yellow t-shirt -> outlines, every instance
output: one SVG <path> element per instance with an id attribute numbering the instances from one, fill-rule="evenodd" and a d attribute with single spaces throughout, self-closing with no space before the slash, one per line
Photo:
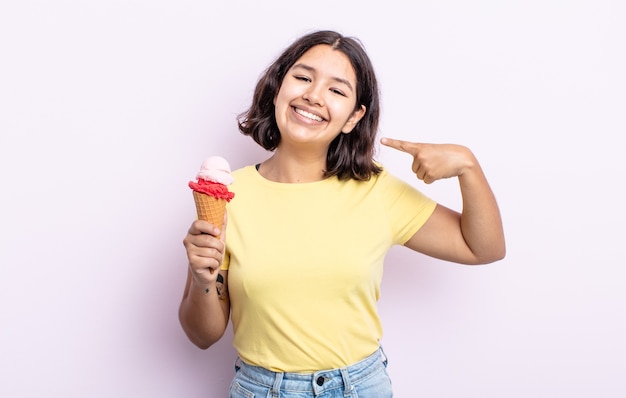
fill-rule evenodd
<path id="1" fill-rule="evenodd" d="M 346 366 L 365 358 L 377 349 L 382 335 L 382 329 L 377 310 L 384 256 L 392 245 L 405 243 L 426 222 L 437 204 L 406 183 L 384 171 L 368 181 L 341 181 L 334 177 L 312 183 L 290 184 L 272 182 L 263 178 L 252 165 L 233 172 L 235 181 L 231 187 L 236 196 L 228 205 L 228 223 L 226 231 L 226 256 L 222 268 L 229 270 L 228 280 L 234 336 L 234 345 L 240 357 L 247 363 L 276 371 L 305 373 Z"/>

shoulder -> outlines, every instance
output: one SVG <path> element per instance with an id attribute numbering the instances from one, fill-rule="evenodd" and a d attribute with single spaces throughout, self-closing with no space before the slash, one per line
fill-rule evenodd
<path id="1" fill-rule="evenodd" d="M 432 199 L 419 190 L 415 185 L 404 180 L 397 176 L 381 165 L 379 165 L 382 170 L 373 180 L 375 181 L 376 189 L 381 191 L 384 197 L 388 198 L 404 197 L 411 200 L 417 200 L 421 202 L 432 202 Z"/>
<path id="2" fill-rule="evenodd" d="M 382 165 L 377 163 L 381 170 L 378 174 L 373 174 L 369 181 L 370 184 L 378 186 L 385 186 L 389 184 L 400 184 L 402 185 L 407 183 L 389 172 L 389 170 Z"/>
<path id="3" fill-rule="evenodd" d="M 254 165 L 248 165 L 232 171 L 233 183 L 228 187 L 230 191 L 237 193 L 248 190 L 255 189 L 251 187 L 255 184 L 256 178 L 256 170 Z"/>
<path id="4" fill-rule="evenodd" d="M 234 180 L 233 186 L 240 185 L 240 183 L 249 181 L 254 179 L 257 172 L 254 165 L 247 165 L 249 166 L 244 166 L 233 171 L 231 174 Z"/>
<path id="5" fill-rule="evenodd" d="M 234 178 L 239 177 L 245 177 L 250 175 L 255 168 L 255 166 L 253 165 L 249 165 L 241 167 L 235 170 L 231 173 Z"/>

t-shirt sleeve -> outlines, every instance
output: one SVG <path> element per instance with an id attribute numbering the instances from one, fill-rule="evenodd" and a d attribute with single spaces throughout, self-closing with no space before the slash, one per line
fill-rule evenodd
<path id="1" fill-rule="evenodd" d="M 434 211 L 437 203 L 408 183 L 390 174 L 385 169 L 379 177 L 383 190 L 383 196 L 388 215 L 392 235 L 393 243 L 403 245 L 425 224 Z"/>
<path id="2" fill-rule="evenodd" d="M 221 270 L 227 270 L 229 269 L 230 259 L 230 253 L 227 251 L 226 251 L 223 258 L 222 263 L 220 267 Z"/>

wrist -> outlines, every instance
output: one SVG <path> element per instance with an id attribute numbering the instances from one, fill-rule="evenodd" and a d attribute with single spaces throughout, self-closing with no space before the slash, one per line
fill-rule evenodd
<path id="1" fill-rule="evenodd" d="M 461 177 L 474 171 L 477 167 L 478 163 L 476 158 L 469 148 L 463 146 L 459 146 L 460 150 L 461 165 L 459 169 L 458 176 Z"/>
<path id="2" fill-rule="evenodd" d="M 195 274 L 192 279 L 192 289 L 203 294 L 207 294 L 212 291 L 216 289 L 216 285 L 215 281 L 201 281 Z"/>

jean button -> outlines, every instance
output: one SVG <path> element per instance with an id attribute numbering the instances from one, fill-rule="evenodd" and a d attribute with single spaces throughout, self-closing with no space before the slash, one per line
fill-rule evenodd
<path id="1" fill-rule="evenodd" d="M 316 380 L 316 383 L 318 386 L 322 386 L 324 384 L 324 380 L 325 381 L 323 376 L 319 376 Z"/>

